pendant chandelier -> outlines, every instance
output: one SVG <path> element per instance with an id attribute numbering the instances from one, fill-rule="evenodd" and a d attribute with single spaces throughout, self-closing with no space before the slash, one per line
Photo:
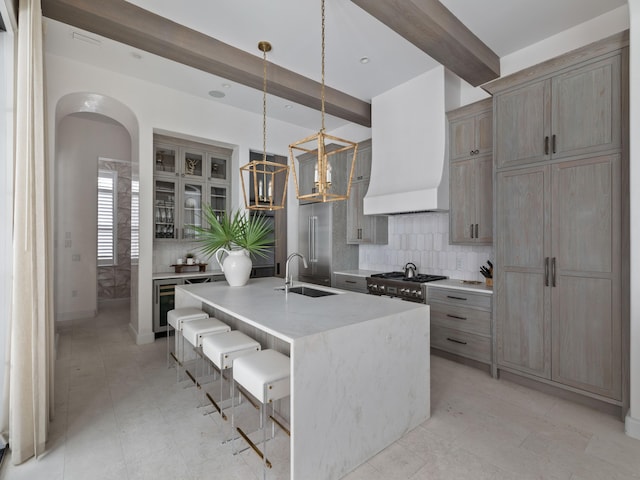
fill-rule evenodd
<path id="1" fill-rule="evenodd" d="M 297 199 L 315 202 L 326 202 L 349 199 L 358 146 L 356 143 L 326 134 L 325 129 L 325 0 L 321 1 L 322 20 L 321 71 L 321 128 L 319 132 L 289 145 L 290 165 L 294 176 Z"/>
<path id="2" fill-rule="evenodd" d="M 269 211 L 283 209 L 285 205 L 289 166 L 267 160 L 266 145 L 266 109 L 267 87 L 267 65 L 266 54 L 273 48 L 269 42 L 261 41 L 257 46 L 263 53 L 263 151 L 262 160 L 254 160 L 241 167 L 240 170 L 245 206 L 248 210 Z"/>

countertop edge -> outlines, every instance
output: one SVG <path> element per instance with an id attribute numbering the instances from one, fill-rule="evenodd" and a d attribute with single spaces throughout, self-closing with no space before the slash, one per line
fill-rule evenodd
<path id="1" fill-rule="evenodd" d="M 440 280 L 428 283 L 427 286 L 437 288 L 447 288 L 460 290 L 483 294 L 492 295 L 493 293 L 493 288 L 487 286 L 483 283 L 474 285 L 475 284 L 463 284 L 462 280 L 456 279 L 448 279 L 444 280 Z"/>

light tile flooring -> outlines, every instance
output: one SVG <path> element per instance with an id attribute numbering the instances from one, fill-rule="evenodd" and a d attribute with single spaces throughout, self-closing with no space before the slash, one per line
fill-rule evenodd
<path id="1" fill-rule="evenodd" d="M 251 451 L 234 457 L 221 442 L 222 434 L 217 415 L 205 416 L 196 407 L 195 388 L 186 389 L 175 384 L 175 371 L 166 369 L 165 341 L 136 347 L 128 334 L 128 310 L 116 309 L 60 329 L 59 348 L 56 369 L 56 412 L 46 454 L 15 468 L 5 459 L 0 478 L 10 480 L 190 479 L 255 480 L 261 464 Z M 430 479 L 472 480 L 493 479 L 561 479 L 565 480 L 640 479 L 640 442 L 623 435 L 623 422 L 615 418 L 505 381 L 494 381 L 485 373 L 432 356 L 432 415 L 430 419 L 347 476 L 347 480 Z"/>

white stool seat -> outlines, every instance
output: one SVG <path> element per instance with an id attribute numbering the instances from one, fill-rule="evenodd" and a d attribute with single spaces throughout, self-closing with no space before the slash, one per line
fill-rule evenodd
<path id="1" fill-rule="evenodd" d="M 266 349 L 237 359 L 234 363 L 233 379 L 263 404 L 286 397 L 290 394 L 290 359 L 285 355 L 274 350 Z"/>
<path id="2" fill-rule="evenodd" d="M 185 321 L 182 326 L 182 332 L 183 338 L 195 347 L 201 347 L 203 338 L 206 335 L 223 333 L 231 331 L 230 327 L 218 319 L 213 317 L 209 318 Z"/>
<path id="3" fill-rule="evenodd" d="M 239 331 L 236 330 L 218 335 L 207 336 L 203 338 L 202 343 L 203 354 L 217 367 L 221 370 L 224 370 L 232 367 L 235 360 L 249 353 L 260 351 L 261 348 L 259 343 L 247 335 Z"/>
<path id="4" fill-rule="evenodd" d="M 209 318 L 209 315 L 200 309 L 193 307 L 185 307 L 187 308 L 182 308 L 170 310 L 167 314 L 167 321 L 170 326 L 179 331 L 182 330 L 182 325 L 184 321 L 188 321 L 193 320 Z"/>

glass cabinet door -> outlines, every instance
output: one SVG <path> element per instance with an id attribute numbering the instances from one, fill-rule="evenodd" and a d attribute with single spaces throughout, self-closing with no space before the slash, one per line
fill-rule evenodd
<path id="1" fill-rule="evenodd" d="M 205 172 L 204 164 L 205 162 L 205 154 L 206 153 L 192 150 L 184 150 L 183 159 L 182 172 L 183 176 L 187 177 L 204 178 Z"/>
<path id="2" fill-rule="evenodd" d="M 209 173 L 209 180 L 227 180 L 227 159 L 214 156 L 210 156 L 209 163 L 210 170 Z"/>
<path id="3" fill-rule="evenodd" d="M 177 153 L 175 147 L 159 145 L 154 145 L 154 155 L 155 157 L 154 170 L 156 174 L 167 175 L 175 175 L 177 171 L 176 168 L 177 167 L 176 158 Z"/>
<path id="4" fill-rule="evenodd" d="M 175 199 L 177 194 L 176 187 L 176 181 L 172 180 L 164 180 L 156 179 L 154 187 L 155 195 L 154 218 L 154 235 L 156 239 L 176 238 L 176 220 Z"/>
<path id="5" fill-rule="evenodd" d="M 183 230 L 182 239 L 193 239 L 197 238 L 197 234 L 193 226 L 202 227 L 202 209 L 204 194 L 204 183 L 184 182 L 182 194 L 183 202 L 182 209 L 182 216 Z"/>
<path id="6" fill-rule="evenodd" d="M 209 190 L 209 201 L 213 211 L 219 220 L 226 211 L 227 207 L 227 187 L 221 186 L 210 185 Z"/>

